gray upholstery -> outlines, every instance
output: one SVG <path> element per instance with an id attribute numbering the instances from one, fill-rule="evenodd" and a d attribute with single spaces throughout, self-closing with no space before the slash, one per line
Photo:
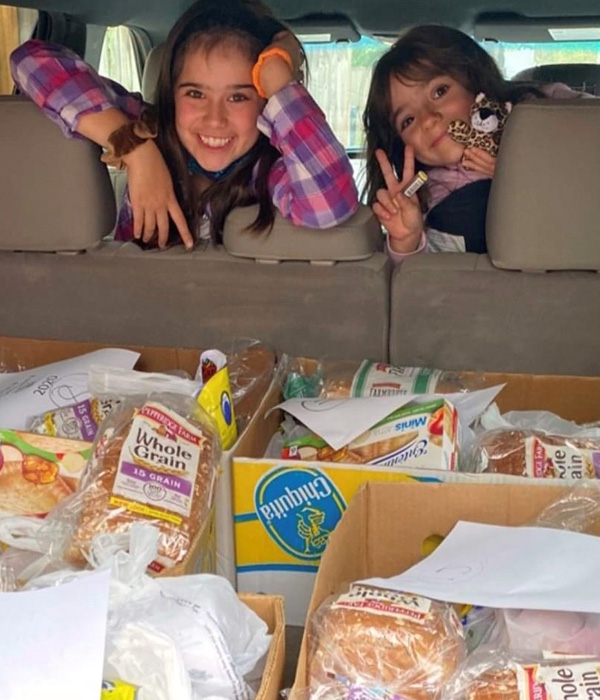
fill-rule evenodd
<path id="1" fill-rule="evenodd" d="M 513 77 L 511 81 L 532 81 L 542 83 L 553 83 L 558 82 L 563 83 L 576 90 L 594 95 L 600 96 L 600 65 L 589 63 L 580 63 L 576 64 L 551 64 L 536 66 L 521 71 Z"/>
<path id="2" fill-rule="evenodd" d="M 223 241 L 226 249 L 231 255 L 267 261 L 291 260 L 328 262 L 361 260 L 369 258 L 375 251 L 382 249 L 382 236 L 381 229 L 369 208 L 363 206 L 348 220 L 341 225 L 329 230 L 298 228 L 278 214 L 272 232 L 254 233 L 246 229 L 255 220 L 258 210 L 258 205 L 232 211 L 225 224 Z"/>
<path id="3" fill-rule="evenodd" d="M 600 375 L 600 329 L 596 321 L 600 316 L 600 275 L 593 272 L 570 272 L 530 273 L 494 269 L 486 255 L 464 254 L 432 254 L 412 257 L 395 269 L 392 277 L 390 319 L 390 361 L 400 365 L 434 366 L 439 368 L 544 374 Z"/>
<path id="4" fill-rule="evenodd" d="M 390 265 L 383 253 L 377 253 L 368 260 L 328 267 L 299 262 L 264 265 L 228 255 L 223 249 L 198 250 L 188 254 L 181 246 L 165 252 L 141 251 L 136 245 L 112 243 L 75 257 L 27 253 L 0 253 L 0 327 L 3 335 L 186 347 L 228 346 L 233 336 L 255 337 L 279 350 L 301 355 L 352 358 L 385 358 L 387 354 L 389 307 L 388 302 Z"/>
<path id="5" fill-rule="evenodd" d="M 106 168 L 99 160 L 100 150 L 88 142 L 80 139 L 66 139 L 60 130 L 28 98 L 19 96 L 1 96 L 0 101 L 0 161 L 5 166 L 0 169 L 0 250 L 57 251 L 75 251 L 95 246 L 114 227 L 115 209 L 113 193 Z"/>
<path id="6" fill-rule="evenodd" d="M 506 126 L 490 197 L 487 219 L 487 243 L 491 260 L 498 268 L 521 270 L 600 270 L 600 235 L 598 219 L 598 193 L 600 189 L 600 100 L 537 100 L 516 106 Z"/>
<path id="7" fill-rule="evenodd" d="M 146 59 L 142 76 L 142 94 L 145 101 L 152 104 L 155 102 L 156 92 L 164 44 L 159 44 L 151 49 Z"/>

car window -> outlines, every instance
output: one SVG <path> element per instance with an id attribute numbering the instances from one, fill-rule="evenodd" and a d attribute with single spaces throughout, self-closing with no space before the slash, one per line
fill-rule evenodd
<path id="1" fill-rule="evenodd" d="M 10 55 L 15 48 L 32 36 L 38 16 L 37 10 L 0 5 L 0 94 L 11 94 L 13 89 L 13 81 L 10 73 L 9 60 Z"/>
<path id="2" fill-rule="evenodd" d="M 539 43 L 515 43 L 484 41 L 480 44 L 496 61 L 507 79 L 511 79 L 515 75 L 521 71 L 535 66 L 549 64 L 600 63 L 600 41 L 558 41 Z"/>
<path id="3" fill-rule="evenodd" d="M 364 36 L 359 42 L 347 43 L 304 43 L 309 69 L 309 80 L 308 85 L 311 93 L 325 113 L 332 128 L 346 149 L 361 149 L 364 141 L 362 123 L 362 116 L 368 92 L 373 65 L 388 47 L 385 43 Z"/>
<path id="4" fill-rule="evenodd" d="M 100 75 L 110 78 L 132 92 L 141 92 L 141 76 L 136 55 L 132 31 L 126 26 L 107 27 L 100 57 L 99 70 Z"/>

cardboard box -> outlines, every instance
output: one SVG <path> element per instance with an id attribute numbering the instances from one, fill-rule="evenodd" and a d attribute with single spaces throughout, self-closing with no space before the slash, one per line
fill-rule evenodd
<path id="1" fill-rule="evenodd" d="M 261 685 L 255 700 L 278 700 L 282 684 L 285 659 L 285 622 L 283 598 L 279 596 L 240 593 L 238 598 L 249 607 L 267 624 L 269 633 L 272 634 L 272 639 L 266 660 Z"/>
<path id="2" fill-rule="evenodd" d="M 307 633 L 309 617 L 329 595 L 345 591 L 353 581 L 375 576 L 388 577 L 401 573 L 421 559 L 423 540 L 432 535 L 446 536 L 459 520 L 502 525 L 522 525 L 532 522 L 546 506 L 569 489 L 564 486 L 505 484 L 431 484 L 415 483 L 393 484 L 367 483 L 360 491 L 342 518 L 331 538 L 318 572 L 309 605 L 293 691 L 299 691 L 307 685 Z"/>
<path id="3" fill-rule="evenodd" d="M 260 377 L 238 405 L 239 412 L 253 417 L 236 443 L 230 450 L 223 452 L 220 465 L 221 471 L 215 494 L 215 511 L 197 536 L 187 560 L 173 569 L 165 571 L 165 575 L 175 575 L 193 573 L 201 571 L 218 573 L 226 577 L 235 585 L 235 575 L 233 533 L 233 517 L 231 501 L 231 480 L 230 475 L 232 456 L 239 449 L 248 449 L 246 436 L 258 418 L 259 409 L 269 389 L 273 392 L 272 372 L 264 376 L 263 370 L 274 363 L 274 354 L 265 349 L 252 355 L 252 367 Z M 10 337 L 0 337 L 0 348 L 3 358 L 17 360 L 22 366 L 33 367 L 60 361 L 107 347 L 120 347 L 136 351 L 141 355 L 134 369 L 143 371 L 160 372 L 176 369 L 183 370 L 194 377 L 202 349 L 158 347 L 49 340 L 38 340 Z"/>
<path id="4" fill-rule="evenodd" d="M 272 387 L 244 441 L 233 457 L 233 488 L 237 582 L 241 589 L 283 594 L 286 599 L 286 619 L 293 625 L 303 624 L 315 575 L 330 534 L 359 488 L 368 481 L 389 482 L 417 481 L 471 483 L 523 483 L 539 489 L 549 481 L 498 475 L 481 475 L 447 471 L 290 460 L 266 460 L 262 456 L 281 419 L 281 410 L 267 412 L 281 401 L 281 396 Z M 600 420 L 600 378 L 495 374 L 482 374 L 481 387 L 506 383 L 497 400 L 501 411 L 545 409 L 577 422 Z M 556 480 L 563 485 L 570 482 Z"/>

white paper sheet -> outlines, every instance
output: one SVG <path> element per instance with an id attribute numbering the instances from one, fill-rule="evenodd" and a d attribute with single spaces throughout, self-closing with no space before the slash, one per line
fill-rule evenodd
<path id="1" fill-rule="evenodd" d="M 567 531 L 536 527 L 504 527 L 460 521 L 444 541 L 431 555 L 402 574 L 388 579 L 374 578 L 362 582 L 446 601 L 500 608 L 515 608 L 600 613 L 600 597 L 597 592 L 600 578 L 600 537 Z"/>
<path id="2" fill-rule="evenodd" d="M 437 395 L 396 395 L 392 396 L 339 399 L 289 399 L 278 406 L 294 416 L 310 429 L 321 437 L 335 449 L 339 450 L 397 409 L 413 401 L 427 402 Z M 448 394 L 443 396 L 456 407 L 462 425 L 466 427 L 493 401 L 504 385 L 473 392 Z"/>
<path id="3" fill-rule="evenodd" d="M 5 700 L 99 700 L 102 678 L 106 632 L 110 571 L 102 571 L 60 586 L 30 592 L 0 593 L 0 699 Z"/>
<path id="4" fill-rule="evenodd" d="M 91 397 L 88 387 L 88 370 L 92 364 L 100 364 L 129 369 L 133 368 L 140 354 L 129 350 L 106 348 L 74 358 L 16 373 L 0 374 L 0 427 L 18 430 L 26 429 L 28 419 L 50 410 L 72 405 Z"/>

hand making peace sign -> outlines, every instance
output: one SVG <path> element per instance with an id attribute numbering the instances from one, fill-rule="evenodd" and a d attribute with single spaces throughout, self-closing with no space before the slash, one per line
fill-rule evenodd
<path id="1" fill-rule="evenodd" d="M 409 253 L 415 251 L 419 244 L 423 230 L 423 217 L 419 201 L 416 194 L 410 197 L 404 196 L 403 191 L 415 176 L 415 162 L 414 151 L 412 147 L 406 146 L 404 152 L 404 162 L 402 180 L 399 182 L 395 175 L 389 159 L 383 150 L 378 149 L 375 153 L 385 181 L 386 189 L 381 189 L 376 192 L 377 201 L 372 208 L 380 223 L 388 231 L 390 248 L 395 252 L 402 253 Z"/>

